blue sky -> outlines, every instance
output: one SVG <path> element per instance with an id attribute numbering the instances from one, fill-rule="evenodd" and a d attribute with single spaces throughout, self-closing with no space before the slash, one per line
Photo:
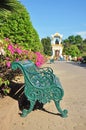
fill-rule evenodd
<path id="1" fill-rule="evenodd" d="M 63 39 L 65 39 L 72 35 L 77 36 L 75 35 L 80 35 L 83 37 L 81 38 L 86 38 L 86 0 L 19 0 L 27 9 L 30 15 L 31 21 L 34 27 L 38 33 L 40 38 L 44 38 L 48 36 L 51 37 L 51 35 L 56 33 L 57 32 L 63 35 Z"/>

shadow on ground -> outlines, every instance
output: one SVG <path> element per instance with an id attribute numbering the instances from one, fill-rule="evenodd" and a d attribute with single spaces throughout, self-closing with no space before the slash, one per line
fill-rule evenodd
<path id="1" fill-rule="evenodd" d="M 11 91 L 9 95 L 10 97 L 18 101 L 20 111 L 21 110 L 25 109 L 23 108 L 29 109 L 30 105 L 30 103 L 27 99 L 24 93 L 24 84 L 22 83 L 16 83 L 11 81 L 9 86 L 11 89 Z M 34 109 L 36 109 L 40 108 L 40 109 L 44 106 L 42 104 L 37 101 L 34 107 Z"/>
<path id="2" fill-rule="evenodd" d="M 14 99 L 18 101 L 18 105 L 20 110 L 22 111 L 24 109 L 29 109 L 30 107 L 30 101 L 28 100 L 27 99 L 24 93 L 24 84 L 22 83 L 16 83 L 11 81 L 9 86 L 11 89 L 11 91 L 9 95 L 7 95 Z M 33 111 L 38 109 L 45 112 L 55 115 L 61 116 L 61 114 L 57 113 L 55 113 L 48 111 L 44 108 L 43 109 L 43 104 L 37 101 L 36 101 Z M 19 114 L 21 114 L 20 112 Z"/>

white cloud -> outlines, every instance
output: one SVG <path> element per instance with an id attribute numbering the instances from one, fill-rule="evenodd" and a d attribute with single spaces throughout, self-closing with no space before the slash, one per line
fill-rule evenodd
<path id="1" fill-rule="evenodd" d="M 80 36 L 84 39 L 86 39 L 86 31 L 83 31 L 75 33 L 78 35 L 82 35 Z"/>

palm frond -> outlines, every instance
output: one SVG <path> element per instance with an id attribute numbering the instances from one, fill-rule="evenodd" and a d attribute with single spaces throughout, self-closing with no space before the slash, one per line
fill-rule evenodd
<path id="1" fill-rule="evenodd" d="M 13 12 L 11 11 L 16 11 L 16 3 L 18 3 L 14 0 L 0 0 L 0 11 L 10 11 Z"/>

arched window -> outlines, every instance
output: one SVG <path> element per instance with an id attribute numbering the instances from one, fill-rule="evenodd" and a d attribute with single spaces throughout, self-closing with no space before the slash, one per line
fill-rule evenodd
<path id="1" fill-rule="evenodd" d="M 59 44 L 59 41 L 56 37 L 55 44 Z"/>

